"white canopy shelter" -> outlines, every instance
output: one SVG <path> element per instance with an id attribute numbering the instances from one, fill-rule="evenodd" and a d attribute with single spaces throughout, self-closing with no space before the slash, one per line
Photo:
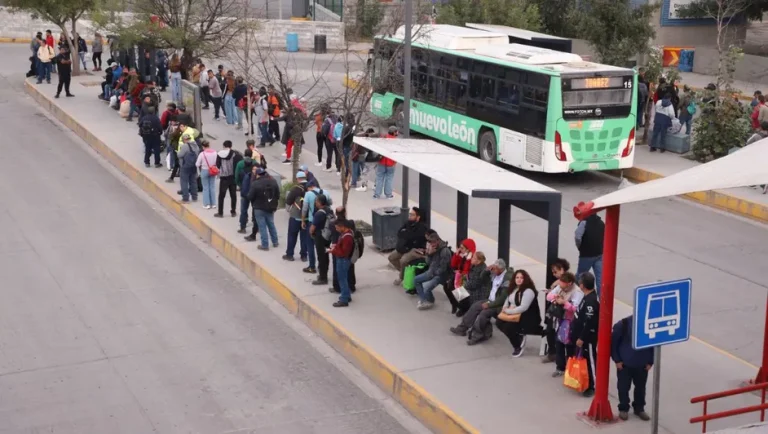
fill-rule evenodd
<path id="1" fill-rule="evenodd" d="M 703 191 L 715 190 L 763 184 L 768 184 L 768 139 L 763 139 L 734 153 L 702 165 L 662 178 L 636 185 L 607 194 L 592 201 L 592 210 L 596 211 L 612 206 Z"/>

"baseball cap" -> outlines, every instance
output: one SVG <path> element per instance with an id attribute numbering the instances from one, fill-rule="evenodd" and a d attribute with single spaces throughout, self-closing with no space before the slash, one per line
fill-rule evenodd
<path id="1" fill-rule="evenodd" d="M 300 171 L 296 173 L 296 178 L 306 178 L 306 173 L 304 171 Z"/>
<path id="2" fill-rule="evenodd" d="M 257 175 L 265 175 L 267 172 L 262 168 L 258 168 L 256 172 Z"/>
<path id="3" fill-rule="evenodd" d="M 307 165 L 303 164 L 299 167 L 300 170 L 304 172 L 308 171 L 308 169 Z"/>
<path id="4" fill-rule="evenodd" d="M 112 62 L 110 65 L 110 67 L 115 68 L 119 65 L 115 62 Z"/>

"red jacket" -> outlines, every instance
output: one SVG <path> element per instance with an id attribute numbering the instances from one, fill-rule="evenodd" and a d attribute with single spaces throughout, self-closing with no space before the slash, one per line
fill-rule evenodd
<path id="1" fill-rule="evenodd" d="M 47 45 L 51 47 L 54 47 L 54 39 L 52 35 L 47 35 L 45 40 Z"/>
<path id="2" fill-rule="evenodd" d="M 341 235 L 338 241 L 333 248 L 330 253 L 334 256 L 341 258 L 350 258 L 352 255 L 354 247 L 354 239 L 351 231 L 347 231 Z"/>
<path id="3" fill-rule="evenodd" d="M 136 106 L 141 106 L 142 102 L 140 97 L 141 93 L 145 86 L 143 83 L 138 83 L 131 95 L 133 102 Z"/>
<path id="4" fill-rule="evenodd" d="M 450 265 L 452 270 L 459 272 L 462 276 L 467 276 L 472 266 L 471 261 L 472 256 L 476 253 L 476 245 L 473 239 L 466 239 L 460 243 L 471 253 L 468 257 L 463 257 L 457 252 L 453 254 Z"/>
<path id="5" fill-rule="evenodd" d="M 759 104 L 755 106 L 751 115 L 751 121 L 753 129 L 760 129 L 759 115 L 760 107 L 764 104 Z"/>

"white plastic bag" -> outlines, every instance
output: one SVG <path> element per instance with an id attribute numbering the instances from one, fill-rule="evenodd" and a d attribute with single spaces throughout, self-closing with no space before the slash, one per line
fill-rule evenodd
<path id="1" fill-rule="evenodd" d="M 676 134 L 680 132 L 682 128 L 682 124 L 681 123 L 678 119 L 675 118 L 671 120 L 671 125 L 668 129 L 668 134 Z"/>
<path id="2" fill-rule="evenodd" d="M 461 301 L 469 297 L 470 295 L 466 289 L 465 290 L 464 286 L 460 286 L 452 291 L 452 293 L 457 301 Z"/>
<path id="3" fill-rule="evenodd" d="M 171 171 L 172 169 L 172 161 L 171 154 L 169 151 L 166 156 L 166 164 L 167 170 Z"/>
<path id="4" fill-rule="evenodd" d="M 112 95 L 110 98 L 109 102 L 109 106 L 114 109 L 115 109 L 119 108 L 118 103 L 118 98 L 116 95 Z"/>

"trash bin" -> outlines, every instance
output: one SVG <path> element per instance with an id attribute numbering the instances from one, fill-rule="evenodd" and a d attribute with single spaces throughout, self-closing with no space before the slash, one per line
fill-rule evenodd
<path id="1" fill-rule="evenodd" d="M 684 49 L 680 51 L 680 54 L 678 68 L 680 72 L 692 72 L 693 70 L 694 54 L 694 50 Z"/>
<path id="2" fill-rule="evenodd" d="M 287 33 L 286 36 L 286 48 L 288 52 L 298 52 L 299 50 L 299 45 L 298 34 L 296 33 Z"/>
<path id="3" fill-rule="evenodd" d="M 402 213 L 400 207 L 387 207 L 372 209 L 372 220 L 373 244 L 381 251 L 387 251 L 394 250 L 397 244 L 397 238 L 398 232 L 403 223 L 407 220 L 407 213 Z"/>
<path id="4" fill-rule="evenodd" d="M 317 54 L 325 54 L 327 51 L 327 42 L 326 35 L 315 35 L 314 38 L 314 52 Z"/>

